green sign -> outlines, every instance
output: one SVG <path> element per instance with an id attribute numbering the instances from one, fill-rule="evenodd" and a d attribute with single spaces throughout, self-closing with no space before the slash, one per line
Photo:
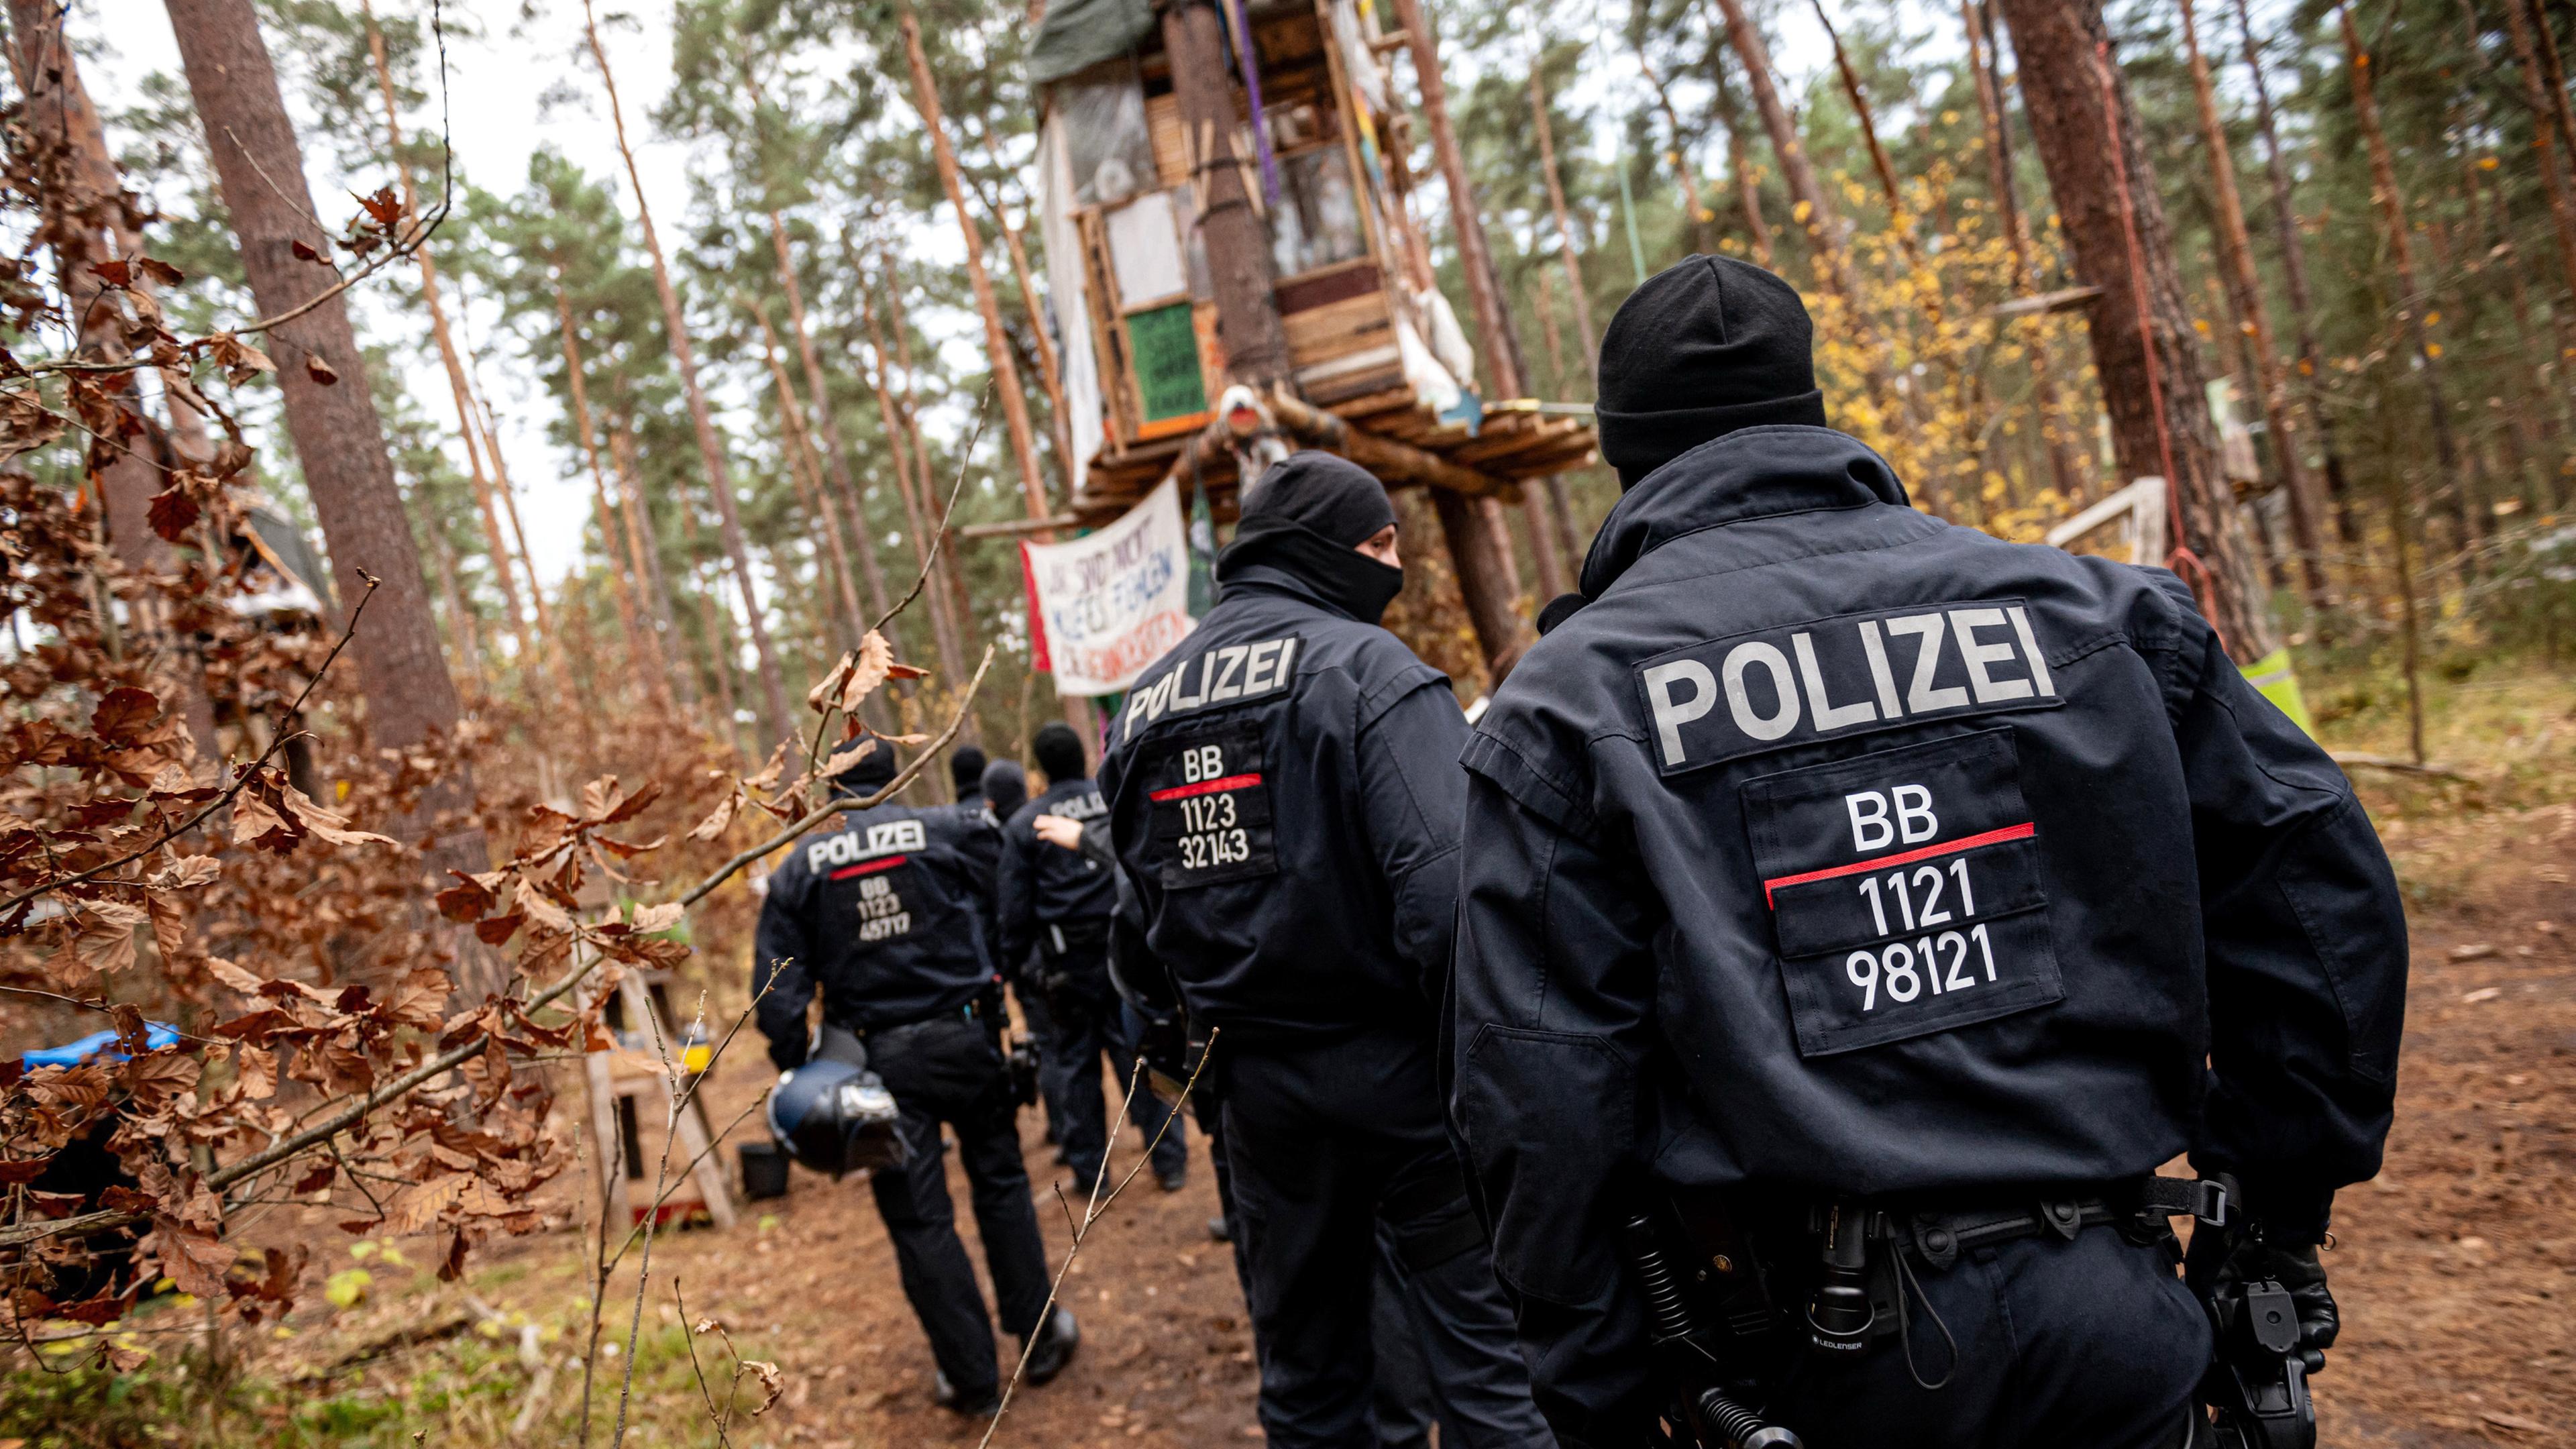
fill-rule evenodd
<path id="1" fill-rule="evenodd" d="M 1190 302 L 1182 301 L 1125 318 L 1141 396 L 1142 420 L 1148 423 L 1205 412 L 1209 406 L 1204 387 Z"/>

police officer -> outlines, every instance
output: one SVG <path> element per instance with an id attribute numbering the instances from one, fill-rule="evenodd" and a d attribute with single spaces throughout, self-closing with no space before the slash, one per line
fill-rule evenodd
<path id="1" fill-rule="evenodd" d="M 1449 684 L 1377 623 L 1403 583 L 1391 505 L 1375 478 L 1329 454 L 1297 453 L 1250 489 L 1235 540 L 1219 560 L 1222 599 L 1183 643 L 1136 680 L 1102 770 L 1115 846 L 1132 890 L 1117 933 L 1121 974 L 1138 990 L 1175 982 L 1193 1023 L 1217 1031 L 1203 1085 L 1217 1092 L 1261 1369 L 1259 1413 L 1270 1444 L 1286 1449 L 1369 1445 L 1376 1230 L 1385 1221 L 1408 1261 L 1425 1356 L 1462 1445 L 1548 1445 L 1442 1116 L 1434 1072 L 1435 998 L 1453 930 L 1465 723 Z"/>
<path id="2" fill-rule="evenodd" d="M 997 1401 L 999 1377 L 991 1329 L 970 1261 L 956 1231 L 943 1163 L 942 1122 L 955 1131 L 1004 1328 L 1026 1342 L 1039 1329 L 1050 1280 L 1015 1125 L 1015 1112 L 987 1003 L 995 979 L 975 901 L 977 887 L 963 843 L 979 825 L 947 807 L 919 808 L 890 803 L 842 814 L 836 828 L 806 836 L 770 878 L 754 941 L 756 1017 L 777 1066 L 790 1071 L 808 1060 L 808 1004 L 822 992 L 822 1036 L 840 1056 L 855 1050 L 897 1100 L 909 1162 L 874 1172 L 870 1183 L 896 1253 L 902 1286 L 932 1344 L 939 1401 L 964 1415 L 990 1414 Z M 1048 1317 L 1025 1377 L 1041 1385 L 1061 1372 L 1079 1341 L 1075 1319 L 1061 1307 Z M 854 799 L 875 792 L 897 773 L 890 749 L 881 745 L 861 758 L 836 783 Z"/>
<path id="3" fill-rule="evenodd" d="M 1454 1104 L 1545 1412 L 1569 1444 L 1643 1445 L 1661 1408 L 1641 1279 L 1623 1266 L 1623 1228 L 1648 1207 L 1748 1241 L 1754 1261 L 1701 1247 L 1680 1276 L 1753 1310 L 1725 1355 L 1752 1367 L 1770 1413 L 1817 1449 L 1841 1446 L 2178 1445 L 2213 1344 L 2203 1311 L 2176 1276 L 2167 1215 L 2188 1203 L 2218 1217 L 2215 1195 L 2147 1179 L 2176 1155 L 2241 1183 L 2238 1226 L 2196 1234 L 2293 1289 L 2303 1346 L 2320 1364 L 2336 1323 L 2316 1257 L 2335 1188 L 2374 1174 L 2390 1121 L 2407 955 L 2399 893 L 2369 820 L 2329 757 L 2247 683 L 2174 575 L 1995 539 L 1918 513 L 1885 460 L 1824 422 L 1804 308 L 1785 282 L 1743 262 L 1702 255 L 1649 280 L 1617 313 L 1600 354 L 1600 447 L 1623 483 L 1580 578 L 1473 733 L 1454 993 Z"/>
<path id="4" fill-rule="evenodd" d="M 1082 740 L 1071 727 L 1058 721 L 1040 728 L 1030 749 L 1048 787 L 1016 811 L 1005 826 L 998 893 L 1003 959 L 1028 962 L 1046 1003 L 1057 1100 L 1064 1106 L 1063 1145 L 1079 1191 L 1089 1194 L 1106 1162 L 1107 1110 L 1101 1084 L 1101 1059 L 1108 1056 L 1123 1094 L 1129 1087 L 1135 1052 L 1107 966 L 1108 936 L 1117 892 L 1115 870 L 1082 853 L 1042 842 L 1035 823 L 1043 815 L 1090 823 L 1107 813 L 1100 791 L 1090 778 Z M 1164 1126 L 1171 1112 L 1140 1082 L 1131 1097 L 1130 1117 L 1150 1144 L 1153 1170 L 1164 1191 L 1177 1191 L 1186 1183 L 1186 1145 L 1179 1122 Z"/>

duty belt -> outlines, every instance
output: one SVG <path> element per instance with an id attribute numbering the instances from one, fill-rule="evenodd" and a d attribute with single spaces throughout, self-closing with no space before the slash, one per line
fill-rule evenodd
<path id="1" fill-rule="evenodd" d="M 1954 1265 L 1961 1253 L 1984 1245 L 2050 1233 L 2070 1242 L 2087 1227 L 2136 1225 L 2167 1217 L 2189 1216 L 2211 1227 L 2223 1226 L 2230 1218 L 2231 1204 L 2225 1188 L 2216 1181 L 2151 1177 L 2106 1196 L 2079 1198 L 2044 1198 L 2031 1202 L 1978 1209 L 1888 1214 L 1886 1235 L 1908 1248 L 1927 1266 L 1940 1271 Z"/>

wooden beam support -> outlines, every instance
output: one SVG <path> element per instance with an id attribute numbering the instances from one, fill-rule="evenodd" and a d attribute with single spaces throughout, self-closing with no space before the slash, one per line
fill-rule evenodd
<path id="1" fill-rule="evenodd" d="M 1268 401 L 1278 425 L 1304 445 L 1339 454 L 1376 475 L 1390 487 L 1421 485 L 1469 497 L 1493 497 L 1507 501 L 1518 501 L 1518 485 L 1451 462 L 1437 455 L 1351 426 L 1342 419 L 1276 390 Z"/>

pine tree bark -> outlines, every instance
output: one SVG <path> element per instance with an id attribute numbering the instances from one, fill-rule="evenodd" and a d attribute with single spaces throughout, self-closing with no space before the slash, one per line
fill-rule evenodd
<path id="1" fill-rule="evenodd" d="M 636 200 L 639 220 L 666 329 L 668 347 L 680 376 L 702 462 L 718 511 L 721 538 L 743 603 L 745 620 L 755 653 L 762 700 L 761 734 L 770 741 L 785 738 L 796 729 L 797 716 L 791 711 L 780 667 L 763 619 L 753 569 L 722 440 L 700 379 L 686 318 L 668 268 L 625 128 L 614 78 L 598 34 L 591 0 L 584 0 L 585 38 L 607 89 L 613 127 Z"/>
<path id="2" fill-rule="evenodd" d="M 824 494 L 822 471 L 805 413 L 780 356 L 777 336 L 764 311 L 745 300 L 761 332 L 764 356 L 779 403 L 784 443 L 790 454 L 790 462 L 808 506 L 818 515 L 827 545 L 827 557 L 833 585 L 843 607 L 850 648 L 863 636 L 872 620 L 860 608 L 840 519 Z"/>
<path id="3" fill-rule="evenodd" d="M 568 296 L 558 284 L 553 291 L 558 317 L 560 346 L 566 368 L 572 424 L 592 482 L 602 553 L 606 559 L 632 668 L 643 676 L 645 696 L 657 713 L 667 718 L 674 712 L 670 688 L 670 666 L 662 651 L 662 641 L 641 609 L 631 530 L 621 530 L 622 513 L 612 500 L 593 427 L 577 331 Z"/>
<path id="4" fill-rule="evenodd" d="M 1171 65 L 1185 152 L 1190 155 L 1201 198 L 1198 226 L 1208 261 L 1217 315 L 1217 336 L 1226 359 L 1228 379 L 1261 390 L 1289 383 L 1291 358 L 1274 293 L 1275 280 L 1269 237 L 1253 206 L 1232 148 L 1236 122 L 1223 29 L 1214 4 L 1191 0 L 1170 5 L 1162 11 L 1161 34 Z"/>
<path id="5" fill-rule="evenodd" d="M 348 605 L 375 590 L 353 651 L 372 744 L 400 750 L 452 731 L 459 717 L 459 696 L 443 659 L 420 558 L 343 298 L 335 296 L 266 332 L 266 346 L 276 361 L 287 426 L 328 548 L 339 599 Z M 254 300 L 267 316 L 303 307 L 331 283 L 330 269 L 299 261 L 292 252 L 298 242 L 327 256 L 333 244 L 313 215 L 303 158 L 251 0 L 166 0 L 184 69 Z M 471 774 L 460 767 L 427 789 L 403 833 L 421 837 L 431 871 L 489 869 L 483 833 L 469 823 L 440 830 L 444 820 L 468 820 L 475 796 Z M 458 995 L 472 1002 L 505 984 L 504 962 L 468 943 L 457 959 Z"/>
<path id="6" fill-rule="evenodd" d="M 1767 45 L 1751 21 L 1741 0 L 1715 0 L 1729 41 L 1745 71 L 1758 115 L 1770 140 L 1794 205 L 1805 214 L 1794 218 L 1810 237 L 1818 280 L 1823 287 L 1856 308 L 1859 302 L 1848 275 L 1844 228 L 1838 211 L 1817 177 L 1777 86 Z"/>
<path id="7" fill-rule="evenodd" d="M 683 640 L 677 621 L 677 600 L 664 567 L 658 534 L 644 490 L 631 415 L 617 418 L 610 434 L 611 456 L 619 486 L 629 550 L 640 562 L 642 577 L 658 621 L 664 664 L 671 672 L 678 701 L 695 711 L 703 698 L 691 668 L 682 663 Z M 679 500 L 682 520 L 690 521 L 685 500 Z"/>
<path id="8" fill-rule="evenodd" d="M 121 361 L 132 355 L 121 332 L 127 314 L 95 267 L 141 254 L 139 235 L 99 116 L 85 90 L 63 28 L 63 11 L 51 0 L 9 0 L 9 59 L 23 99 L 19 123 L 34 164 L 43 210 L 38 237 L 53 255 L 66 316 L 74 320 L 82 355 L 100 361 Z M 144 577 L 167 572 L 177 564 L 177 552 L 150 527 L 150 499 L 164 487 L 162 469 L 146 437 L 93 440 L 88 457 L 104 503 L 110 549 L 128 572 Z M 223 754 L 195 651 L 153 618 L 148 626 L 169 669 L 163 684 L 203 759 Z M 138 421 L 145 417 L 140 390 L 131 373 L 99 378 L 99 386 Z M 167 393 L 174 430 L 191 416 L 177 390 Z M 138 271 L 130 280 L 138 291 L 147 280 Z"/>
<path id="9" fill-rule="evenodd" d="M 813 421 L 823 445 L 832 485 L 842 507 L 848 511 L 856 542 L 855 552 L 874 618 L 887 614 L 891 600 L 840 428 L 803 301 L 802 290 L 782 216 L 774 207 L 768 214 L 777 269 L 809 394 L 813 401 Z"/>
<path id="10" fill-rule="evenodd" d="M 2576 194 L 2572 196 L 2567 175 L 2558 153 L 2558 132 L 2542 60 L 2535 41 L 2532 17 L 2524 11 L 2523 0 L 2505 0 L 2504 6 L 2517 58 L 2533 135 L 2532 149 L 2549 201 L 2555 239 L 2567 298 L 2576 301 Z M 2569 357 L 2576 356 L 2576 321 L 2567 302 L 2552 307 L 2562 368 Z"/>
<path id="11" fill-rule="evenodd" d="M 2231 306 L 2251 332 L 2244 340 L 2281 485 L 2285 489 L 2291 531 L 2310 608 L 2322 614 L 2331 604 L 2331 589 L 2324 567 L 2319 521 L 2323 506 L 2303 460 L 2295 417 L 2251 249 L 2229 138 L 2219 114 L 2211 71 L 2198 41 L 2192 0 L 2179 0 L 2179 13 L 2211 183 L 2211 198 L 2221 245 L 2223 279 Z"/>
<path id="12" fill-rule="evenodd" d="M 1682 210 L 1684 234 L 1691 239 L 1691 250 L 1702 255 L 1716 251 L 1712 219 L 1704 217 L 1693 166 L 1685 151 L 1683 128 L 1665 81 L 1640 48 L 1636 57 L 1639 69 L 1653 93 L 1672 140 L 1668 155 L 1674 172 Z"/>
<path id="13" fill-rule="evenodd" d="M 1777 270 L 1773 240 L 1762 209 L 1760 186 L 1754 173 L 1744 137 L 1744 122 L 1741 107 L 1726 73 L 1722 52 L 1728 46 L 1723 24 L 1710 41 L 1703 66 L 1712 84 L 1715 110 L 1726 133 L 1729 173 L 1744 220 L 1755 261 L 1766 269 Z"/>
<path id="14" fill-rule="evenodd" d="M 894 355 L 902 383 L 896 395 L 898 417 L 918 473 L 914 493 L 922 548 L 938 545 L 930 562 L 930 590 L 944 599 L 959 650 L 961 668 L 973 634 L 973 606 L 964 584 L 954 528 L 944 522 L 948 501 L 920 426 L 915 382 L 919 375 L 911 345 L 912 335 L 891 256 L 881 256 L 881 273 L 889 280 L 885 293 L 893 335 Z M 1074 696 L 1073 704 L 1058 696 L 1069 723 L 1090 738 L 1089 701 Z M 979 740 L 979 723 L 970 716 L 960 737 L 972 742 Z"/>
<path id="15" fill-rule="evenodd" d="M 2219 462 L 2205 394 L 2203 368 L 2162 206 L 2123 80 L 2112 65 L 2098 0 L 2003 0 L 2027 114 L 2080 281 L 2103 288 L 2090 313 L 2087 331 L 2122 476 L 2162 475 L 2178 507 L 2181 545 L 2198 559 L 2195 593 L 2239 665 L 2260 661 L 2279 645 L 2251 540 Z"/>
<path id="16" fill-rule="evenodd" d="M 916 568 L 928 568 L 930 540 L 915 493 L 908 420 L 893 398 L 884 331 L 862 268 L 853 252 L 849 259 L 871 348 L 867 374 L 893 460 L 894 486 L 905 515 L 905 533 L 913 542 Z M 944 679 L 962 678 L 963 651 L 953 629 L 946 588 L 929 590 L 928 604 L 933 640 Z M 889 272 L 886 282 L 890 294 L 896 282 Z"/>
<path id="17" fill-rule="evenodd" d="M 1421 0 L 1395 0 L 1414 70 L 1421 107 L 1450 200 L 1452 225 L 1477 322 L 1480 346 L 1493 396 L 1497 401 L 1523 397 L 1526 365 L 1513 330 L 1478 202 L 1450 117 L 1436 36 Z M 1534 636 L 1512 606 L 1521 589 L 1501 504 L 1494 499 L 1458 500 L 1439 498 L 1437 512 L 1490 672 L 1497 686 Z M 1457 532 L 1469 525 L 1476 537 Z"/>
<path id="18" fill-rule="evenodd" d="M 1986 21 L 1986 0 L 1963 0 L 1962 8 L 1984 135 L 1989 182 L 2013 259 L 2013 285 L 2018 293 L 2034 292 L 2041 274 L 2026 216 L 2018 201 L 2009 128 L 2004 114 L 1993 37 Z M 2034 412 L 2053 487 L 2063 499 L 2081 501 L 2091 498 L 2091 471 L 2070 439 L 2073 424 L 2063 405 L 2053 353 L 2043 340 L 2030 348 Z"/>
<path id="19" fill-rule="evenodd" d="M 2336 14 L 2346 53 L 2348 82 L 2373 177 L 2372 200 L 2382 222 L 2391 272 L 2398 286 L 2397 308 L 2424 387 L 2437 465 L 2448 501 L 2464 578 L 2475 575 L 2471 552 L 2480 535 L 2472 493 L 2451 429 L 2450 409 L 2442 377 L 2440 346 L 2432 339 L 2425 315 L 2430 302 L 2415 268 L 2408 210 L 2377 109 L 2372 62 L 2346 4 L 2337 0 Z"/>
<path id="20" fill-rule="evenodd" d="M 2297 348 L 2295 367 L 2301 379 L 2303 400 L 2317 434 L 2328 500 L 2332 505 L 2338 538 L 2348 549 L 2357 543 L 2359 535 L 2330 411 L 2326 405 L 2322 353 L 2315 338 L 2311 296 L 2292 185 L 2247 0 L 2234 0 L 2243 53 L 2248 66 L 2256 105 L 2257 128 L 2264 145 L 2267 185 L 2272 204 L 2275 235 Z"/>
<path id="21" fill-rule="evenodd" d="M 1549 102 L 1541 67 L 1534 62 L 1530 78 L 1531 101 L 1544 181 L 1558 235 L 1559 251 L 1577 335 L 1581 344 L 1585 378 L 1593 377 L 1598 358 L 1598 338 L 1582 273 L 1554 146 Z"/>

